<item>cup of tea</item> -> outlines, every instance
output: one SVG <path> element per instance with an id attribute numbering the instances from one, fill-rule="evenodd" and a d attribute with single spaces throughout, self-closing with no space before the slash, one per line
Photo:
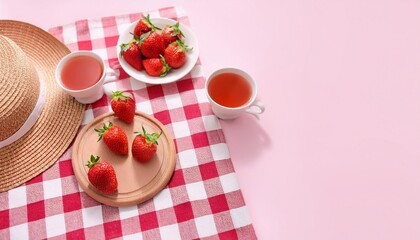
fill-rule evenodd
<path id="1" fill-rule="evenodd" d="M 224 68 L 216 71 L 210 75 L 206 82 L 205 87 L 206 93 L 211 105 L 214 114 L 221 119 L 233 119 L 245 112 L 251 114 L 259 120 L 259 115 L 265 111 L 265 106 L 261 101 L 256 100 L 257 94 L 257 86 L 255 80 L 247 73 L 242 70 L 235 68 Z"/>
<path id="2" fill-rule="evenodd" d="M 79 102 L 85 104 L 93 103 L 101 98 L 104 93 L 103 87 L 104 83 L 112 82 L 118 79 L 119 74 L 112 69 L 106 68 L 103 59 L 96 53 L 89 51 L 77 51 L 69 54 L 62 58 L 56 67 L 55 76 L 57 84 L 67 93 L 75 98 Z"/>

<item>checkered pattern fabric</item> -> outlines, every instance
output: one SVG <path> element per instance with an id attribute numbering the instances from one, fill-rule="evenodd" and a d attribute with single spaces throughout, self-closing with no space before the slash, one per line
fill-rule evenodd
<path id="1" fill-rule="evenodd" d="M 137 110 L 150 114 L 162 122 L 174 138 L 177 154 L 177 160 L 175 172 L 167 187 L 151 200 L 135 206 L 117 208 L 100 204 L 88 196 L 79 186 L 72 170 L 71 159 L 72 147 L 48 170 L 21 186 L 0 194 L 0 239 L 38 239 L 42 238 L 55 239 L 109 239 L 113 238 L 136 239 L 257 239 L 235 175 L 229 153 L 219 121 L 213 114 L 204 92 L 204 79 L 199 60 L 191 72 L 181 80 L 174 83 L 162 85 L 147 85 L 130 78 L 119 66 L 116 54 L 118 34 L 131 23 L 139 19 L 142 13 L 120 16 L 78 21 L 74 23 L 50 29 L 50 33 L 66 44 L 72 50 L 91 50 L 99 54 L 111 68 L 117 69 L 121 72 L 119 81 L 107 84 L 106 88 L 110 91 L 120 89 L 132 92 L 135 97 Z M 81 127 L 97 116 L 110 111 L 109 99 L 105 94 L 103 98 L 87 107 Z M 182 9 L 171 7 L 150 12 L 151 17 L 160 16 L 174 19 L 188 25 L 188 19 Z"/>

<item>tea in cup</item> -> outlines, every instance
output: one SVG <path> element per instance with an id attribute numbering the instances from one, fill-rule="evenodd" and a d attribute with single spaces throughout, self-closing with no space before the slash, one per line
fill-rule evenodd
<path id="1" fill-rule="evenodd" d="M 118 78 L 118 74 L 113 70 L 109 68 L 105 68 L 104 60 L 97 54 L 89 51 L 76 51 L 78 52 L 73 52 L 65 56 L 58 64 L 56 68 L 55 75 L 57 83 L 65 92 L 72 96 L 81 103 L 86 104 L 92 103 L 100 99 L 103 95 L 103 84 L 106 83 L 116 81 Z"/>
<path id="2" fill-rule="evenodd" d="M 212 109 L 215 115 L 221 119 L 234 119 L 244 112 L 250 113 L 259 119 L 259 114 L 263 113 L 265 110 L 264 104 L 260 101 L 256 100 L 257 92 L 257 87 L 256 83 L 248 73 L 236 68 L 224 68 L 213 72 L 207 80 L 205 87 L 207 96 L 211 104 Z"/>

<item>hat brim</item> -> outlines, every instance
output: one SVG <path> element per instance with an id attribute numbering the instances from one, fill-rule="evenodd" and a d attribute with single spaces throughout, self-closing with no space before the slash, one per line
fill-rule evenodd
<path id="1" fill-rule="evenodd" d="M 0 20 L 0 34 L 12 39 L 27 55 L 37 69 L 43 76 L 46 88 L 46 96 L 44 108 L 38 120 L 28 133 L 14 143 L 0 149 L 0 192 L 3 192 L 22 184 L 43 172 L 56 162 L 69 146 L 73 140 L 79 128 L 85 108 L 83 104 L 78 103 L 75 99 L 61 90 L 55 81 L 55 68 L 61 58 L 70 53 L 70 50 L 62 43 L 49 33 L 33 25 L 22 22 L 10 20 Z"/>

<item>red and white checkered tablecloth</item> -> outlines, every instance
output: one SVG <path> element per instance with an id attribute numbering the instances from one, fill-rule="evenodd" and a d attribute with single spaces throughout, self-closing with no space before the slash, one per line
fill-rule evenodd
<path id="1" fill-rule="evenodd" d="M 108 90 L 121 89 L 131 91 L 135 97 L 137 110 L 150 114 L 162 122 L 174 138 L 177 154 L 176 170 L 168 186 L 152 199 L 139 205 L 117 208 L 100 204 L 88 196 L 79 186 L 73 173 L 71 162 L 71 146 L 66 152 L 50 169 L 21 186 L 6 192 L 0 193 L 0 239 L 64 239 L 109 239 L 113 238 L 136 239 L 257 239 L 238 183 L 219 121 L 213 114 L 204 92 L 204 79 L 199 60 L 191 73 L 178 82 L 162 85 L 148 85 L 130 78 L 119 66 L 116 53 L 118 35 L 131 23 L 139 19 L 142 13 L 133 14 L 78 21 L 74 23 L 50 29 L 50 33 L 66 44 L 72 50 L 91 50 L 102 56 L 110 67 L 118 68 L 121 72 L 119 81 L 105 85 Z M 86 124 L 97 116 L 110 111 L 109 99 L 104 95 L 102 99 L 87 107 L 82 125 Z M 163 16 L 188 24 L 188 18 L 180 8 L 171 7 L 149 12 L 152 17 Z"/>

